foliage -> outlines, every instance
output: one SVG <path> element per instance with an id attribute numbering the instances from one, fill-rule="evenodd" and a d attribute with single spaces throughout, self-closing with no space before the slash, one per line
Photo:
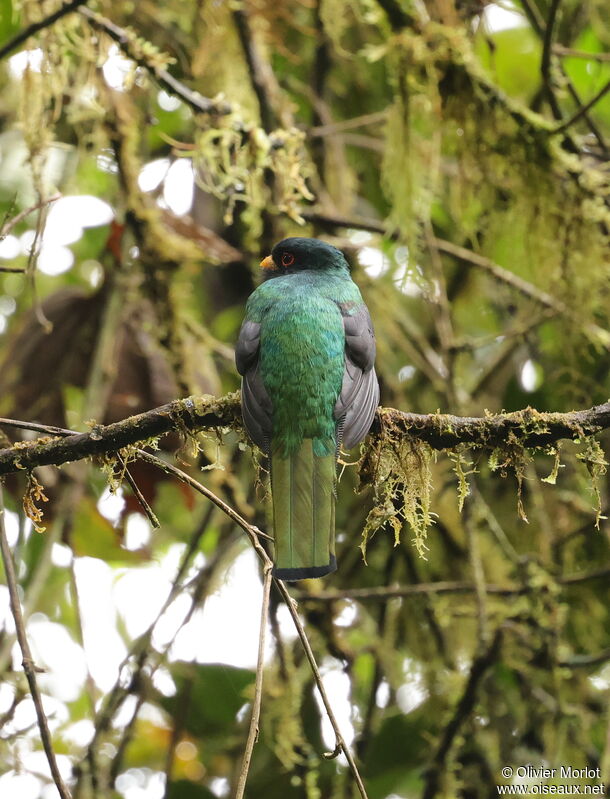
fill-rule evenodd
<path id="1" fill-rule="evenodd" d="M 470 0 L 324 0 L 134 3 L 99 1 L 44 25 L 0 63 L 0 414 L 64 428 L 92 429 L 188 395 L 223 395 L 238 388 L 232 349 L 261 256 L 287 234 L 323 236 L 344 249 L 375 321 L 383 405 L 413 411 L 477 416 L 525 407 L 562 412 L 606 402 L 609 390 L 610 93 L 579 113 L 610 81 L 606 0 L 519 0 L 518 26 L 497 30 L 500 5 Z M 311 642 L 357 756 L 370 799 L 491 796 L 505 766 L 599 767 L 610 782 L 610 740 L 604 697 L 608 687 L 607 564 L 607 434 L 528 450 L 516 435 L 502 448 L 458 448 L 434 458 L 429 447 L 387 427 L 338 483 L 338 574 L 294 589 Z M 222 586 L 243 568 L 245 544 L 232 521 L 129 449 L 122 462 L 78 463 L 10 477 L 5 484 L 10 533 L 29 628 L 56 751 L 75 798 L 133 797 L 137 788 L 173 799 L 226 795 L 237 783 L 255 677 L 253 665 L 208 661 L 235 634 L 223 619 L 212 641 L 201 635 Z M 260 728 L 245 795 L 314 798 L 358 795 L 344 761 L 321 756 L 336 745 L 322 727 L 309 665 L 285 620 L 286 606 L 273 594 Z M 240 430 L 227 427 L 221 438 L 173 433 L 156 441 L 163 457 L 173 459 L 264 532 L 267 527 L 263 463 L 254 464 Z M 45 772 L 8 610 L 0 631 L 0 781 Z M 0 45 L 61 7 L 58 0 L 0 0 Z M 141 503 L 125 485 L 123 509 L 110 521 L 107 503 L 98 503 L 109 478 L 116 489 L 127 470 L 162 523 L 151 533 Z M 87 196 L 105 201 L 95 220 L 84 215 Z M 76 670 L 71 690 L 58 679 L 68 664 Z M 535 411 L 523 412 L 523 432 L 540 423 Z M 248 590 L 258 591 L 258 573 L 250 560 Z M 238 598 L 244 615 L 255 602 L 245 589 Z M 125 599 L 120 585 L 139 586 Z M 88 599 L 92 585 L 105 599 Z"/>

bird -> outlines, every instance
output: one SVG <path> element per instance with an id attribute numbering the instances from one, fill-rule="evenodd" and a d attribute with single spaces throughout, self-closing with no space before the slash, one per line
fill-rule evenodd
<path id="1" fill-rule="evenodd" d="M 369 431 L 379 402 L 379 387 L 375 369 L 376 342 L 371 317 L 358 288 L 352 280 L 344 254 L 338 248 L 316 238 L 294 237 L 281 240 L 260 263 L 264 279 L 249 296 L 235 351 L 236 366 L 241 378 L 241 400 L 243 423 L 251 439 L 268 456 L 270 467 L 274 549 L 273 576 L 288 581 L 322 577 L 336 571 L 335 538 L 336 473 L 340 449 L 349 450 L 363 440 Z"/>

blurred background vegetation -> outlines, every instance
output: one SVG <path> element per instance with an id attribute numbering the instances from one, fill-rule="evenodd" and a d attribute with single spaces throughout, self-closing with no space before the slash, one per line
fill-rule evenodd
<path id="1" fill-rule="evenodd" d="M 610 8 L 606 0 L 429 0 L 289 0 L 92 2 L 50 21 L 58 0 L 0 0 L 0 220 L 0 376 L 0 414 L 85 431 L 88 421 L 111 422 L 190 394 L 222 395 L 239 387 L 232 354 L 246 299 L 258 281 L 258 261 L 284 235 L 318 235 L 345 249 L 376 326 L 382 404 L 403 410 L 473 415 L 525 408 L 566 411 L 605 402 L 610 393 L 609 277 L 610 175 Z M 355 750 L 370 799 L 493 797 L 503 766 L 589 766 L 610 781 L 607 489 L 602 452 L 585 440 L 534 453 L 512 448 L 441 453 L 413 479 L 433 482 L 426 558 L 413 545 L 412 529 L 380 529 L 368 540 L 366 565 L 358 549 L 372 491 L 356 494 L 357 469 L 346 467 L 338 489 L 339 572 L 298 587 L 299 606 L 346 737 Z M 46 533 L 35 532 L 22 507 L 26 478 L 6 479 L 7 522 L 44 701 L 62 773 L 76 798 L 202 799 L 231 795 L 239 769 L 253 688 L 261 588 L 258 565 L 234 524 L 203 500 L 145 464 L 132 464 L 133 477 L 163 524 L 153 532 L 130 488 L 110 494 L 100 465 L 82 462 L 35 472 L 49 501 L 39 501 Z M 273 594 L 260 731 L 246 793 L 250 797 L 352 797 L 358 793 L 343 759 L 323 760 L 335 740 L 321 720 L 311 673 L 278 597 Z M 4 587 L 0 586 L 0 795 L 20 799 L 56 796 L 42 752 Z M 262 530 L 267 514 L 250 451 L 231 430 L 221 439 L 201 436 L 197 453 L 176 433 L 160 446 Z M 40 20 L 40 29 L 13 49 L 2 46 Z M 18 435 L 4 426 L 4 447 Z"/>

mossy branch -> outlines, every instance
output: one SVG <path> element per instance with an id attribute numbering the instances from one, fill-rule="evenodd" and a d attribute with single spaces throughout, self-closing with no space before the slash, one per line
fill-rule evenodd
<path id="1" fill-rule="evenodd" d="M 109 455 L 129 446 L 142 443 L 173 431 L 195 432 L 206 429 L 233 429 L 243 434 L 239 394 L 235 392 L 218 398 L 209 395 L 178 400 L 106 426 L 95 426 L 89 433 L 77 433 L 67 430 L 0 418 L 0 425 L 38 430 L 46 434 L 43 438 L 30 442 L 20 442 L 14 446 L 0 450 L 0 476 L 45 465 L 57 465 L 93 456 Z M 374 437 L 382 436 L 384 427 L 391 427 L 392 431 L 426 443 L 434 449 L 450 449 L 462 444 L 493 449 L 516 439 L 525 447 L 545 447 L 561 439 L 573 440 L 592 435 L 610 427 L 610 401 L 593 408 L 565 413 L 547 413 L 528 408 L 513 413 L 491 414 L 481 417 L 461 417 L 448 414 L 414 414 L 391 408 L 379 408 L 371 432 Z"/>

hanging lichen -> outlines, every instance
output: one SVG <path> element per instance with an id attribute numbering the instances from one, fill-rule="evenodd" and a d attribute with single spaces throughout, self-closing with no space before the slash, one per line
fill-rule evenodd
<path id="1" fill-rule="evenodd" d="M 510 472 L 514 473 L 517 483 L 517 513 L 524 522 L 528 522 L 522 498 L 523 482 L 526 478 L 526 472 L 527 464 L 531 462 L 531 456 L 518 438 L 511 431 L 505 444 L 494 449 L 488 459 L 489 466 L 492 471 L 499 471 L 501 477 L 507 477 Z"/>
<path id="2" fill-rule="evenodd" d="M 457 479 L 458 510 L 461 514 L 466 499 L 471 493 L 469 484 L 467 479 L 468 475 L 476 473 L 476 469 L 472 468 L 472 461 L 464 459 L 464 452 L 462 448 L 457 448 L 448 453 L 449 457 L 453 463 L 453 469 Z"/>
<path id="3" fill-rule="evenodd" d="M 547 451 L 549 455 L 554 456 L 553 466 L 550 473 L 547 477 L 541 478 L 542 481 L 555 486 L 558 477 L 559 469 L 563 467 L 561 463 L 561 446 L 559 442 L 556 446 L 549 447 Z"/>
<path id="4" fill-rule="evenodd" d="M 388 526 L 394 531 L 394 545 L 399 545 L 401 532 L 404 522 L 408 522 L 413 534 L 413 543 L 420 557 L 425 558 L 428 527 L 433 523 L 431 508 L 431 493 L 432 487 L 431 466 L 433 452 L 425 442 L 409 438 L 386 423 L 382 434 L 366 451 L 360 467 L 360 486 L 373 485 L 374 504 L 366 519 L 362 535 L 361 549 L 365 560 L 368 542 L 375 532 L 383 527 Z"/>
<path id="5" fill-rule="evenodd" d="M 596 514 L 595 521 L 595 525 L 599 530 L 600 520 L 607 518 L 602 513 L 601 478 L 606 474 L 608 465 L 604 452 L 599 442 L 594 437 L 587 437 L 581 441 L 584 448 L 582 452 L 578 453 L 576 456 L 580 461 L 584 462 L 591 477 L 591 488 L 595 497 L 596 503 L 595 510 Z"/>
<path id="6" fill-rule="evenodd" d="M 44 516 L 43 510 L 37 506 L 37 502 L 49 502 L 48 497 L 45 495 L 44 488 L 33 473 L 29 471 L 28 476 L 28 482 L 25 494 L 24 494 L 22 503 L 24 512 L 27 517 L 31 521 L 36 532 L 40 533 L 44 533 L 46 528 L 42 523 Z"/>
<path id="7" fill-rule="evenodd" d="M 272 731 L 269 740 L 273 741 L 276 756 L 286 769 L 301 767 L 306 763 L 311 750 L 310 745 L 304 736 L 301 719 L 301 706 L 303 689 L 310 679 L 306 669 L 295 664 L 291 648 L 286 648 L 284 652 L 285 658 L 284 671 L 280 670 L 277 663 L 272 663 L 268 668 L 269 673 L 265 682 L 265 727 Z"/>
<path id="8" fill-rule="evenodd" d="M 261 128 L 244 122 L 240 115 L 236 113 L 225 117 L 214 126 L 201 131 L 197 137 L 194 151 L 191 155 L 195 167 L 197 180 L 202 189 L 223 201 L 225 208 L 225 224 L 231 224 L 237 203 L 244 204 L 250 212 L 249 223 L 255 226 L 254 235 L 260 224 L 260 211 L 274 201 L 277 209 L 297 221 L 301 221 L 299 207 L 302 201 L 314 199 L 305 182 L 311 173 L 311 167 L 303 146 L 304 134 L 297 129 L 279 130 L 268 134 Z M 266 182 L 267 169 L 275 176 L 272 197 Z"/>

